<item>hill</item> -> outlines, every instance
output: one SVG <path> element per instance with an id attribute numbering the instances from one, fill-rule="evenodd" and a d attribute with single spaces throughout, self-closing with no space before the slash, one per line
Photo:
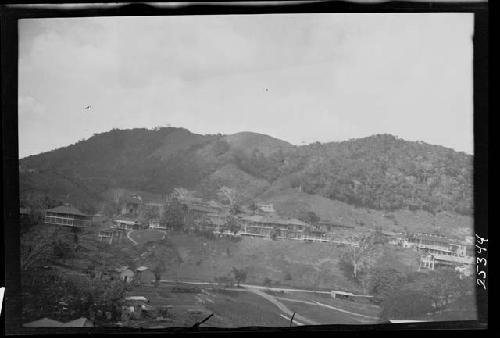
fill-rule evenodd
<path id="1" fill-rule="evenodd" d="M 394 213 L 395 217 L 408 211 L 428 214 L 434 219 L 445 213 L 470 219 L 472 212 L 472 156 L 443 147 L 419 142 L 406 141 L 391 135 L 378 135 L 345 141 L 295 146 L 267 135 L 245 132 L 229 135 L 205 135 L 195 134 L 183 128 L 159 128 L 152 130 L 144 129 L 114 130 L 99 134 L 75 144 L 20 160 L 20 187 L 22 201 L 35 194 L 45 195 L 54 200 L 72 202 L 90 211 L 97 209 L 113 189 L 125 189 L 163 195 L 178 187 L 201 191 L 207 197 L 213 198 L 217 189 L 224 185 L 234 188 L 248 198 L 276 201 L 284 213 L 299 195 L 309 201 L 303 204 L 327 219 L 338 217 L 338 212 L 349 214 L 361 208 L 372 218 L 379 214 Z M 333 214 L 328 209 L 337 211 Z"/>

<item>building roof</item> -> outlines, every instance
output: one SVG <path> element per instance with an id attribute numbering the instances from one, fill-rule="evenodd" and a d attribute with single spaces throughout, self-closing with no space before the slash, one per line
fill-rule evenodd
<path id="1" fill-rule="evenodd" d="M 446 244 L 461 244 L 461 242 L 441 235 L 433 234 L 421 233 L 417 233 L 411 236 L 412 238 L 419 239 L 430 240 L 436 242 Z"/>
<path id="2" fill-rule="evenodd" d="M 437 260 L 455 263 L 466 264 L 472 264 L 474 258 L 472 257 L 464 257 L 449 255 L 434 254 L 434 258 Z"/>
<path id="3" fill-rule="evenodd" d="M 149 268 L 145 266 L 141 266 L 136 269 L 138 271 L 144 271 L 149 269 Z"/>
<path id="4" fill-rule="evenodd" d="M 125 298 L 126 301 L 141 301 L 146 302 L 149 300 L 146 297 L 142 296 L 130 296 Z"/>
<path id="5" fill-rule="evenodd" d="M 137 223 L 138 223 L 138 221 L 133 219 L 125 218 L 121 217 L 123 218 L 115 219 L 114 218 L 113 222 L 122 223 L 126 224 L 133 225 Z"/>
<path id="6" fill-rule="evenodd" d="M 47 318 L 44 318 L 31 322 L 23 324 L 23 327 L 62 327 L 63 323 L 58 321 Z"/>
<path id="7" fill-rule="evenodd" d="M 331 291 L 332 294 L 340 295 L 349 296 L 353 296 L 354 294 L 350 292 L 338 291 Z"/>
<path id="8" fill-rule="evenodd" d="M 81 212 L 81 211 L 70 205 L 62 205 L 51 209 L 45 210 L 48 212 L 63 214 L 66 214 L 80 216 L 88 216 L 86 217 L 90 216 Z"/>
<path id="9" fill-rule="evenodd" d="M 252 222 L 261 223 L 265 223 L 279 225 L 293 225 L 308 226 L 308 224 L 304 222 L 297 219 L 292 218 L 288 218 L 288 219 L 276 217 L 260 215 L 251 215 L 249 216 L 242 216 L 241 219 Z"/>
<path id="10" fill-rule="evenodd" d="M 81 318 L 65 323 L 47 318 L 43 318 L 29 323 L 23 324 L 23 327 L 78 327 L 93 326 L 86 317 L 82 317 Z"/>

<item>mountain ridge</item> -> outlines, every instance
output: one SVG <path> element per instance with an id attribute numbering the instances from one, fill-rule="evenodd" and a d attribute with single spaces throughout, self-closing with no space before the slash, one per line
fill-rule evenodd
<path id="1" fill-rule="evenodd" d="M 164 194 L 179 186 L 200 191 L 211 197 L 221 185 L 237 188 L 245 202 L 271 191 L 279 192 L 294 189 L 306 193 L 344 202 L 353 206 L 392 211 L 401 209 L 422 210 L 432 213 L 448 211 L 470 216 L 472 212 L 472 156 L 449 148 L 417 141 L 407 141 L 389 134 L 378 134 L 363 138 L 297 146 L 264 134 L 245 132 L 227 135 L 219 134 L 195 134 L 184 128 L 169 127 L 150 129 L 140 128 L 120 130 L 116 129 L 95 135 L 88 139 L 52 151 L 26 157 L 20 160 L 20 178 L 21 198 L 29 192 L 48 195 L 57 200 L 71 200 L 72 196 L 81 195 L 75 202 L 95 209 L 102 199 L 96 197 L 113 188 L 123 188 L 141 190 Z"/>

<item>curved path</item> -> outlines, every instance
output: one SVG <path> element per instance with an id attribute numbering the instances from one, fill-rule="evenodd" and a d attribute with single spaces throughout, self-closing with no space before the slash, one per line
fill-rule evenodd
<path id="1" fill-rule="evenodd" d="M 265 298 L 280 308 L 285 314 L 293 315 L 293 312 L 284 304 L 278 301 L 282 300 L 301 303 L 318 306 L 345 313 L 357 317 L 362 317 L 360 318 L 354 318 L 363 323 L 372 323 L 378 319 L 377 317 L 365 315 L 347 310 L 337 307 L 315 301 L 309 301 L 283 297 L 275 297 L 260 290 L 287 291 L 311 292 L 322 293 L 331 293 L 329 292 L 283 288 L 273 288 L 247 284 L 239 284 L 244 288 L 225 288 L 232 291 L 249 291 Z M 209 282 L 192 282 L 184 281 L 164 280 L 160 280 L 160 282 L 169 283 L 179 283 L 195 285 L 218 285 L 217 283 Z M 294 318 L 300 319 L 305 317 L 296 314 Z M 305 322 L 314 322 L 306 318 Z"/>
<path id="2" fill-rule="evenodd" d="M 326 304 L 321 303 L 316 301 L 308 301 L 289 298 L 281 297 L 275 297 L 278 299 L 287 301 L 291 302 L 302 303 L 310 305 L 314 305 L 324 307 L 333 310 L 345 313 L 350 315 L 362 317 L 370 320 L 370 322 L 374 322 L 372 321 L 380 319 L 377 317 L 365 315 L 353 312 L 343 309 Z M 364 320 L 360 320 L 360 321 L 365 322 Z"/>
<path id="3" fill-rule="evenodd" d="M 133 242 L 132 243 L 135 245 L 138 245 L 139 243 L 135 241 L 135 240 L 130 237 L 130 234 L 135 230 L 132 230 L 128 231 L 126 235 L 129 240 Z"/>
<path id="4" fill-rule="evenodd" d="M 293 316 L 294 312 L 290 310 L 287 306 L 277 300 L 274 296 L 267 294 L 264 292 L 254 288 L 250 288 L 246 288 L 251 292 L 256 294 L 264 298 L 275 305 L 284 313 L 290 317 Z M 304 323 L 310 325 L 318 325 L 320 324 L 307 318 L 297 313 L 295 313 L 294 319 L 296 319 L 301 322 L 300 324 Z"/>

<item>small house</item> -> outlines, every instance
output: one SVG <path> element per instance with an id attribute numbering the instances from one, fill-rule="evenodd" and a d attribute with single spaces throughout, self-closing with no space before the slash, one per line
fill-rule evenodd
<path id="1" fill-rule="evenodd" d="M 134 279 L 135 275 L 133 271 L 127 267 L 125 266 L 124 266 L 115 270 L 119 275 L 120 280 L 122 280 L 128 283 L 132 282 Z"/>
<path id="2" fill-rule="evenodd" d="M 275 211 L 274 207 L 272 203 L 265 203 L 259 202 L 261 203 L 256 203 L 256 205 L 257 209 L 263 212 L 268 213 L 274 213 Z"/>
<path id="3" fill-rule="evenodd" d="M 142 200 L 141 196 L 137 195 L 131 195 L 126 197 L 122 204 L 121 210 L 121 214 L 124 215 L 129 214 L 133 215 L 137 215 L 139 211 L 142 204 Z"/>
<path id="4" fill-rule="evenodd" d="M 168 229 L 167 225 L 163 223 L 158 219 L 153 219 L 149 220 L 148 228 L 152 230 L 167 231 L 168 231 Z"/>
<path id="5" fill-rule="evenodd" d="M 136 280 L 143 284 L 150 284 L 154 282 L 155 280 L 155 276 L 153 272 L 149 268 L 145 266 L 141 266 L 136 269 Z"/>
<path id="6" fill-rule="evenodd" d="M 140 296 L 130 296 L 125 298 L 125 303 L 123 307 L 123 312 L 127 313 L 135 319 L 141 319 L 143 310 L 150 308 L 147 304 L 149 301 L 146 297 Z"/>
<path id="7" fill-rule="evenodd" d="M 331 297 L 334 299 L 349 299 L 353 297 L 354 296 L 353 293 L 341 291 L 331 291 Z"/>

